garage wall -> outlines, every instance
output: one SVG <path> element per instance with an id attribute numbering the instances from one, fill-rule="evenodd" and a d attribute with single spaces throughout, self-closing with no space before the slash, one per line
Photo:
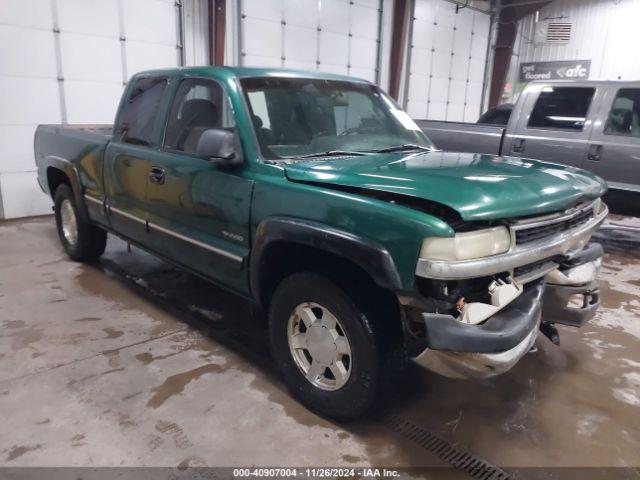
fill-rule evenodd
<path id="1" fill-rule="evenodd" d="M 391 1 L 369 0 L 241 0 L 240 17 L 240 51 L 238 61 L 242 66 L 262 66 L 312 70 L 350 75 L 376 82 L 381 78 L 378 72 L 382 40 L 388 28 L 383 29 L 383 8 L 391 8 Z"/>
<path id="2" fill-rule="evenodd" d="M 416 0 L 412 20 L 410 25 L 411 37 L 409 49 L 408 70 L 409 74 L 406 81 L 405 107 L 411 118 L 454 121 L 469 121 L 474 122 L 480 117 L 485 79 L 491 21 L 490 15 L 477 9 L 467 8 L 457 10 L 453 3 L 443 0 Z"/>
<path id="3" fill-rule="evenodd" d="M 173 0 L 3 0 L 0 12 L 0 143 L 0 196 L 4 218 L 9 218 L 50 213 L 51 201 L 41 191 L 36 182 L 36 169 L 33 154 L 33 136 L 37 123 L 112 123 L 124 83 L 132 73 L 146 69 L 177 65 L 181 54 L 177 47 L 178 29 L 178 10 Z"/>
<path id="4" fill-rule="evenodd" d="M 640 51 L 637 47 L 637 32 L 640 15 L 640 0 L 618 0 L 614 1 L 592 0 L 564 0 L 554 2 L 540 9 L 537 24 L 535 15 L 526 16 L 519 24 L 519 62 L 569 60 L 591 60 L 591 79 L 614 80 L 636 80 L 640 78 Z M 536 43 L 537 31 L 550 19 L 555 22 L 570 22 L 572 26 L 570 41 L 563 43 Z"/>

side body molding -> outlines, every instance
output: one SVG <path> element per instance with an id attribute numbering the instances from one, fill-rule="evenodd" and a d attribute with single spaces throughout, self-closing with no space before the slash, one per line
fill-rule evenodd
<path id="1" fill-rule="evenodd" d="M 401 290 L 400 278 L 394 262 L 388 251 L 382 246 L 370 240 L 359 237 L 353 234 L 318 223 L 295 218 L 281 217 L 272 217 L 262 221 L 257 228 L 250 258 L 250 284 L 251 290 L 256 299 L 260 299 L 261 288 L 260 281 L 260 270 L 263 265 L 262 259 L 264 254 L 270 245 L 276 242 L 285 241 L 310 247 L 339 256 L 356 264 L 370 275 L 379 286 L 393 290 Z"/>

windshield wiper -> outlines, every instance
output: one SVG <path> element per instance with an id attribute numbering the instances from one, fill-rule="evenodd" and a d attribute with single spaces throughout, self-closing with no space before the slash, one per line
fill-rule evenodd
<path id="1" fill-rule="evenodd" d="M 367 153 L 357 151 L 337 150 L 330 150 L 328 151 L 315 153 L 298 156 L 292 158 L 312 158 L 321 157 L 342 156 L 363 156 Z"/>
<path id="2" fill-rule="evenodd" d="M 419 150 L 426 151 L 430 152 L 437 151 L 437 149 L 420 145 L 414 144 L 404 144 L 402 145 L 394 146 L 374 151 L 377 153 L 385 153 L 399 151 Z"/>

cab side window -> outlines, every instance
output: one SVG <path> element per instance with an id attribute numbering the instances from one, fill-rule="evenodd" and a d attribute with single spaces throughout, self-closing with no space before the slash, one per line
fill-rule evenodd
<path id="1" fill-rule="evenodd" d="M 165 149 L 195 154 L 200 137 L 205 130 L 215 128 L 226 129 L 232 131 L 235 127 L 231 108 L 226 94 L 221 86 L 215 81 L 203 79 L 186 79 L 181 82 L 174 98 L 168 118 L 164 142 Z"/>
<path id="2" fill-rule="evenodd" d="M 160 104 L 167 86 L 167 78 L 147 77 L 136 80 L 129 93 L 122 108 L 115 131 L 123 142 L 141 145 L 151 145 L 154 141 L 154 129 Z"/>
<path id="3" fill-rule="evenodd" d="M 636 137 L 640 137 L 640 89 L 633 89 L 630 88 L 618 90 L 610 111 L 605 128 L 604 133 L 612 135 L 626 135 Z"/>
<path id="4" fill-rule="evenodd" d="M 528 123 L 528 128 L 540 128 L 582 131 L 584 126 L 591 101 L 595 92 L 595 88 L 577 87 L 557 87 L 544 87 L 540 95 L 535 104 Z"/>

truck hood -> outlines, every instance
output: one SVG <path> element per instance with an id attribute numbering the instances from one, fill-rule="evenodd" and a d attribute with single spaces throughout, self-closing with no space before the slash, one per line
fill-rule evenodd
<path id="1" fill-rule="evenodd" d="M 394 153 L 294 163 L 285 166 L 285 174 L 289 180 L 319 185 L 336 186 L 378 191 L 419 198 L 445 205 L 457 211 L 464 220 L 490 220 L 542 214 L 566 209 L 582 201 L 599 197 L 606 191 L 606 184 L 602 179 L 582 169 L 545 162 L 514 157 L 435 151 L 437 152 Z"/>

